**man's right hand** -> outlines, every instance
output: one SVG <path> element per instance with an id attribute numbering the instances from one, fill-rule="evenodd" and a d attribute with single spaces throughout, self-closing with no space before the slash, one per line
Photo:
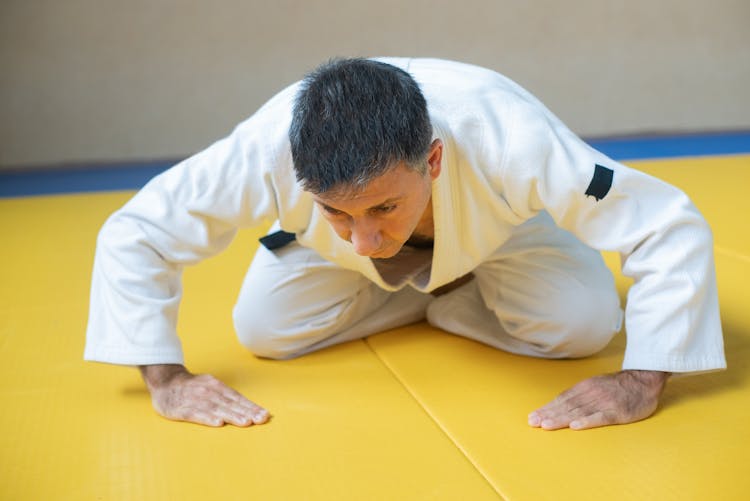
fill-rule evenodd
<path id="1" fill-rule="evenodd" d="M 267 410 L 257 405 L 212 376 L 191 374 L 184 366 L 175 364 L 139 366 L 139 368 L 151 394 L 153 405 L 157 412 L 168 419 L 186 421 L 216 427 L 228 424 L 244 427 L 267 422 L 270 416 Z"/>

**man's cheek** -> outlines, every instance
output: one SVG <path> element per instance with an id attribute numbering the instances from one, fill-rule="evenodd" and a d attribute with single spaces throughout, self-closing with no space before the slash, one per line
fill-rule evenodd
<path id="1" fill-rule="evenodd" d="M 347 242 L 351 240 L 351 233 L 346 225 L 339 222 L 334 221 L 328 218 L 327 221 L 339 237 Z"/>

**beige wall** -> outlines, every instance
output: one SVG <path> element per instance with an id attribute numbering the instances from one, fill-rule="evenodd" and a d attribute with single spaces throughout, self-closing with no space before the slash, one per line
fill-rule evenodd
<path id="1" fill-rule="evenodd" d="M 433 56 L 462 60 L 490 67 L 508 75 L 532 91 L 576 131 L 588 136 L 638 132 L 750 128 L 750 0 L 495 0 L 383 0 L 368 2 L 337 0 L 0 0 L 0 167 L 106 160 L 152 159 L 187 155 L 222 136 L 274 93 L 323 60 L 335 55 L 390 55 Z"/>

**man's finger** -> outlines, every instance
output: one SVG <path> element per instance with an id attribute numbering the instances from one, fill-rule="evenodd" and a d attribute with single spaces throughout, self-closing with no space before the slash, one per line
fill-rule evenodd
<path id="1" fill-rule="evenodd" d="M 618 424 L 618 422 L 612 419 L 603 411 L 598 411 L 586 416 L 583 416 L 574 420 L 570 424 L 570 428 L 576 430 L 581 430 L 610 425 L 614 424 Z"/>
<path id="2" fill-rule="evenodd" d="M 270 414 L 266 409 L 248 400 L 243 397 L 242 401 L 233 402 L 232 407 L 235 411 L 244 413 L 250 416 L 255 424 L 262 424 L 268 421 Z"/>
<path id="3" fill-rule="evenodd" d="M 538 411 L 534 411 L 528 415 L 528 424 L 533 427 L 540 427 L 541 425 L 542 418 Z"/>
<path id="4" fill-rule="evenodd" d="M 252 415 L 245 413 L 239 413 L 223 407 L 215 410 L 214 415 L 222 419 L 224 423 L 231 424 L 240 427 L 246 427 L 254 424 Z"/>
<path id="5" fill-rule="evenodd" d="M 193 411 L 179 418 L 182 420 L 212 427 L 220 427 L 224 425 L 224 420 L 214 413 L 201 410 L 193 410 Z"/>
<path id="6" fill-rule="evenodd" d="M 246 399 L 239 401 L 233 401 L 227 398 L 224 394 L 217 392 L 210 398 L 210 404 L 214 407 L 211 410 L 228 423 L 244 427 L 253 424 L 262 424 L 268 421 L 269 417 L 268 411 L 258 406 L 252 402 Z"/>
<path id="7" fill-rule="evenodd" d="M 551 402 L 529 414 L 528 418 L 528 422 L 530 426 L 543 428 L 549 430 L 558 429 L 566 427 L 573 421 L 589 414 L 595 410 L 595 406 L 589 405 L 580 405 L 578 396 L 574 393 L 569 393 L 565 398 L 558 397 Z"/>
<path id="8" fill-rule="evenodd" d="M 557 416 L 549 417 L 542 420 L 540 427 L 545 430 L 555 430 L 563 428 L 568 427 L 572 419 L 569 415 L 559 415 Z"/>
<path id="9" fill-rule="evenodd" d="M 255 424 L 263 424 L 269 421 L 270 417 L 270 413 L 266 409 L 262 408 L 256 406 L 257 410 L 253 414 L 253 420 Z"/>
<path id="10" fill-rule="evenodd" d="M 228 400 L 229 405 L 236 409 L 241 409 L 254 415 L 262 413 L 267 413 L 267 410 L 253 402 L 244 397 L 240 395 L 241 398 L 236 400 Z"/>
<path id="11" fill-rule="evenodd" d="M 248 400 L 243 397 L 242 400 L 231 400 L 222 394 L 217 394 L 212 399 L 212 403 L 218 408 L 222 408 L 237 415 L 251 420 L 250 424 L 262 424 L 268 421 L 269 415 L 267 410 Z M 246 423 L 237 426 L 246 426 Z M 236 424 L 233 420 L 231 424 Z"/>
<path id="12" fill-rule="evenodd" d="M 552 430 L 567 427 L 573 417 L 565 413 L 542 413 L 535 411 L 530 414 L 528 418 L 528 422 L 530 426 L 542 428 L 546 430 Z"/>
<path id="13" fill-rule="evenodd" d="M 267 421 L 268 415 L 268 411 L 262 407 L 253 402 L 237 391 L 223 384 L 220 394 L 225 398 L 227 402 L 233 404 L 233 406 L 240 406 L 244 409 L 252 413 L 254 422 L 257 424 Z"/>

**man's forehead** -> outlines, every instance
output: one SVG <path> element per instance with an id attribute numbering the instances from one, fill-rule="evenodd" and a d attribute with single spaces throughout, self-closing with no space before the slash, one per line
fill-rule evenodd
<path id="1" fill-rule="evenodd" d="M 366 200 L 374 200 L 378 199 L 385 200 L 391 198 L 398 198 L 403 196 L 404 186 L 390 179 L 375 178 L 364 186 L 339 186 L 320 194 L 314 195 L 319 200 L 344 203 Z"/>
<path id="2" fill-rule="evenodd" d="M 394 203 L 399 201 L 404 197 L 399 193 L 385 193 L 381 192 L 369 193 L 366 191 L 358 191 L 356 192 L 340 192 L 332 193 L 328 192 L 321 194 L 313 195 L 313 199 L 317 202 L 334 208 L 347 207 L 370 208 Z"/>
<path id="3" fill-rule="evenodd" d="M 365 185 L 353 184 L 343 184 L 335 186 L 323 193 L 313 194 L 314 199 L 318 202 L 337 208 L 338 204 L 350 206 L 363 207 L 367 206 L 374 207 L 406 198 L 416 189 L 422 176 L 405 165 L 401 164 L 388 170 L 381 175 L 370 179 Z"/>

